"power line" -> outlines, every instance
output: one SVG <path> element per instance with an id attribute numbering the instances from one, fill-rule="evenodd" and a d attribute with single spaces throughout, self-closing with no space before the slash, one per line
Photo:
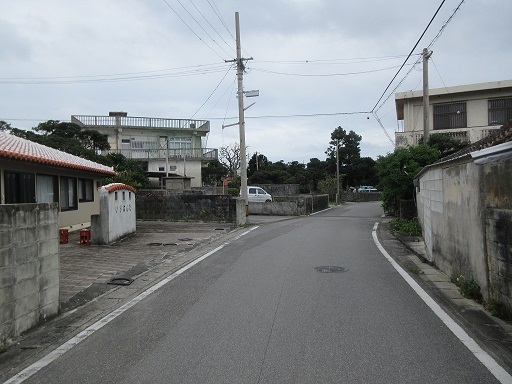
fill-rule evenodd
<path id="1" fill-rule="evenodd" d="M 223 59 L 217 52 L 200 37 L 188 24 L 166 0 L 162 0 L 178 17 L 187 27 L 196 37 L 221 59 Z"/>
<path id="2" fill-rule="evenodd" d="M 325 64 L 340 65 L 355 64 L 391 60 L 399 58 L 406 57 L 406 55 L 398 55 L 396 56 L 368 57 L 366 58 L 351 58 L 329 59 L 317 59 L 309 60 L 311 59 L 297 60 L 254 60 L 255 63 L 287 64 L 294 64 L 305 65 L 316 64 L 327 65 Z"/>
<path id="3" fill-rule="evenodd" d="M 206 30 L 197 20 L 183 4 L 180 0 L 177 0 L 178 2 L 181 6 L 203 31 L 221 50 L 229 56 L 232 55 L 226 51 Z"/>
<path id="4" fill-rule="evenodd" d="M 208 3 L 214 12 L 215 14 L 221 22 L 222 24 L 231 36 L 234 41 L 237 41 L 221 16 L 219 11 L 214 1 L 215 0 L 207 0 Z M 212 4 L 213 2 L 213 6 Z"/>
<path id="5" fill-rule="evenodd" d="M 266 73 L 281 75 L 289 76 L 308 77 L 326 77 L 347 76 L 354 75 L 365 74 L 383 71 L 393 69 L 399 66 L 393 66 L 391 67 L 383 68 L 372 70 L 363 71 L 355 72 L 337 73 L 327 74 L 307 74 L 289 73 L 273 71 L 251 67 L 251 70 L 259 72 Z"/>
<path id="6" fill-rule="evenodd" d="M 158 79 L 176 77 L 183 77 L 215 73 L 224 72 L 225 68 L 225 64 L 216 64 L 216 66 L 207 67 L 201 66 L 189 67 L 197 69 L 190 69 L 181 71 L 164 73 L 168 70 L 164 70 L 141 72 L 134 72 L 133 75 L 129 74 L 99 75 L 71 76 L 50 77 L 32 78 L 0 78 L 0 84 L 34 85 L 35 84 L 69 84 L 90 83 L 113 82 L 134 81 Z"/>
<path id="7" fill-rule="evenodd" d="M 225 40 L 222 36 L 210 22 L 204 15 L 200 10 L 194 3 L 192 0 L 189 0 L 191 4 L 192 4 L 202 17 L 221 39 L 231 50 L 232 48 Z"/>
<path id="8" fill-rule="evenodd" d="M 439 6 L 426 27 L 414 46 L 411 50 L 404 62 L 400 68 L 390 82 L 384 91 L 375 105 L 372 109 L 372 113 L 376 108 L 384 96 L 391 85 L 405 65 L 418 45 L 430 26 L 439 12 L 441 8 L 444 4 L 446 0 L 442 0 L 441 4 Z"/>
<path id="9" fill-rule="evenodd" d="M 192 119 L 201 109 L 208 101 L 212 96 L 224 80 L 231 69 L 232 68 L 232 64 L 228 69 L 225 74 L 221 80 L 211 93 L 206 100 L 199 108 L 191 117 L 190 119 Z"/>

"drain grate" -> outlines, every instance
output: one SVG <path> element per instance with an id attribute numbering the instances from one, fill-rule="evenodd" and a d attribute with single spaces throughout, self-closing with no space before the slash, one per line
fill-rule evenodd
<path id="1" fill-rule="evenodd" d="M 107 282 L 107 284 L 114 285 L 125 285 L 123 286 L 130 285 L 133 281 L 134 280 L 130 277 L 126 275 L 117 275 L 113 277 Z"/>
<path id="2" fill-rule="evenodd" d="M 318 266 L 320 267 L 315 267 L 315 269 L 317 272 L 324 273 L 339 273 L 347 271 L 345 268 L 337 266 Z"/>
<path id="3" fill-rule="evenodd" d="M 163 244 L 158 242 L 154 242 L 152 243 L 148 243 L 148 246 L 160 246 Z"/>

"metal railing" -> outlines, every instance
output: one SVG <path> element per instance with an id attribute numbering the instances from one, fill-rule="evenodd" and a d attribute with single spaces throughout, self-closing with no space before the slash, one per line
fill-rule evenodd
<path id="1" fill-rule="evenodd" d="M 176 119 L 142 117 L 120 116 L 101 116 L 79 115 L 72 115 L 70 121 L 81 126 L 90 128 L 101 127 L 105 128 L 110 127 L 112 128 L 117 127 L 151 128 L 152 129 L 188 129 L 209 132 L 210 128 L 210 122 L 206 120 Z"/>
<path id="2" fill-rule="evenodd" d="M 167 158 L 171 160 L 186 159 L 192 160 L 209 161 L 218 159 L 218 149 L 204 148 L 173 149 L 135 149 L 125 149 L 102 151 L 104 155 L 108 153 L 120 153 L 129 159 L 140 160 L 161 160 Z"/>

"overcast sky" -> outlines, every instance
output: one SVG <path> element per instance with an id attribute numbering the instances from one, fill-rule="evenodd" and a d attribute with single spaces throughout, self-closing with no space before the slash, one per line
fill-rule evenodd
<path id="1" fill-rule="evenodd" d="M 394 133 L 397 129 L 394 93 L 422 89 L 421 62 L 405 77 L 426 46 L 433 51 L 429 69 L 430 88 L 512 79 L 512 47 L 510 27 L 512 4 L 510 0 L 459 0 L 446 0 L 409 60 L 388 90 L 384 92 L 440 6 L 441 0 L 147 0 L 22 0 L 14 1 L 0 0 L 0 118 L 17 128 L 28 129 L 50 119 L 69 122 L 71 115 L 108 115 L 108 111 L 125 111 L 131 116 L 207 119 L 212 121 L 206 147 L 215 148 L 230 145 L 239 140 L 238 126 L 221 128 L 237 122 L 236 71 L 228 61 L 235 58 L 235 12 L 239 12 L 243 57 L 254 59 L 246 62 L 244 90 L 259 90 L 260 97 L 244 99 L 246 106 L 255 102 L 246 112 L 246 142 L 248 154 L 262 153 L 271 161 L 297 161 L 307 163 L 310 158 L 325 159 L 331 132 L 339 125 L 362 136 L 361 155 L 376 158 L 393 150 Z M 381 119 L 384 129 L 379 124 L 372 111 Z"/>

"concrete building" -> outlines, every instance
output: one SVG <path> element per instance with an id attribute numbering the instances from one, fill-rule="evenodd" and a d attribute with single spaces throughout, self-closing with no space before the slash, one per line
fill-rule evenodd
<path id="1" fill-rule="evenodd" d="M 107 135 L 111 148 L 110 152 L 121 153 L 127 158 L 139 161 L 149 176 L 160 185 L 173 189 L 188 189 L 202 186 L 201 175 L 202 166 L 218 158 L 218 150 L 205 148 L 206 137 L 210 130 L 210 122 L 205 120 L 176 119 L 127 116 L 127 112 L 110 112 L 108 116 L 91 116 L 75 115 L 71 116 L 71 122 L 75 123 L 84 129 L 93 129 Z"/>
<path id="2" fill-rule="evenodd" d="M 487 136 L 512 119 L 512 80 L 505 80 L 493 82 L 433 89 L 429 89 L 429 126 L 429 133 L 448 135 L 462 141 L 473 143 Z M 395 98 L 397 118 L 400 125 L 398 130 L 395 134 L 395 148 L 418 144 L 423 135 L 423 91 L 418 91 L 396 93 Z"/>
<path id="3" fill-rule="evenodd" d="M 116 175 L 112 168 L 51 148 L 9 134 L 5 132 L 0 132 L 0 182 L 1 204 L 46 203 L 59 203 L 59 227 L 74 230 L 90 226 L 91 216 L 99 213 L 99 200 L 98 189 L 103 178 Z"/>

